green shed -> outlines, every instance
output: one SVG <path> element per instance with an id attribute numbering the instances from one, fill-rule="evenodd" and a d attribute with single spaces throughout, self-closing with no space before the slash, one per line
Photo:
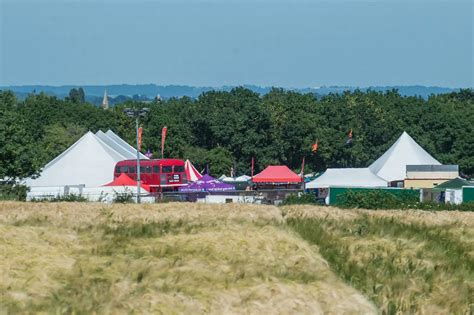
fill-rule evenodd
<path id="1" fill-rule="evenodd" d="M 474 186 L 474 183 L 472 183 L 466 180 L 459 177 L 452 179 L 436 186 L 433 190 L 440 190 L 453 189 L 457 189 L 461 190 L 463 187 L 468 186 Z"/>
<path id="2" fill-rule="evenodd" d="M 463 194 L 463 202 L 474 202 L 474 186 L 467 186 L 462 188 Z"/>

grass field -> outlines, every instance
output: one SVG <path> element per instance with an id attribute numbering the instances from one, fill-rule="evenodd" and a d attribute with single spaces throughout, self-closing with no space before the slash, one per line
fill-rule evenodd
<path id="1" fill-rule="evenodd" d="M 342 210 L 334 208 L 320 208 L 296 206 L 286 209 L 286 222 L 306 240 L 318 246 L 322 255 L 329 263 L 334 271 L 347 283 L 361 291 L 378 306 L 383 314 L 472 314 L 474 309 L 474 212 L 431 212 L 416 210 L 407 211 L 387 210 L 380 211 L 358 210 Z"/>
<path id="2" fill-rule="evenodd" d="M 85 203 L 33 203 L 1 202 L 0 210 L 0 313 L 157 313 L 341 314 L 411 313 L 438 314 L 469 314 L 473 305 L 474 213 L 446 212 L 341 210 L 334 208 L 307 206 L 289 206 L 283 207 L 240 205 L 167 204 L 153 205 L 109 205 Z"/>

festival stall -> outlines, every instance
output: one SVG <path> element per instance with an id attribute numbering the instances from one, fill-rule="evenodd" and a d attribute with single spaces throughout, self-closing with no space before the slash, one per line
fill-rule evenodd
<path id="1" fill-rule="evenodd" d="M 252 177 L 252 181 L 258 188 L 263 189 L 273 189 L 278 188 L 297 189 L 301 188 L 301 184 L 303 181 L 302 177 L 292 171 L 286 166 L 269 166 L 261 172 L 256 175 Z"/>
<path id="2" fill-rule="evenodd" d="M 235 190 L 234 186 L 230 184 L 224 183 L 218 180 L 207 174 L 205 174 L 202 178 L 191 183 L 185 186 L 179 188 L 179 191 L 185 193 L 211 192 L 218 192 Z"/>
<path id="3" fill-rule="evenodd" d="M 122 174 L 112 181 L 102 186 L 104 186 L 121 187 L 133 190 L 137 190 L 137 181 L 134 180 L 124 173 L 122 173 Z M 141 184 L 140 187 L 145 190 L 145 191 L 150 192 L 150 186 L 145 184 Z"/>

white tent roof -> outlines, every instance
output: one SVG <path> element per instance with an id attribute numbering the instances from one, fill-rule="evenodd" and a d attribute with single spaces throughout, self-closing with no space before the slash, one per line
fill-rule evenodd
<path id="1" fill-rule="evenodd" d="M 251 177 L 246 175 L 242 175 L 240 176 L 236 178 L 235 177 L 235 181 L 239 182 L 242 181 L 248 181 L 252 178 Z"/>
<path id="2" fill-rule="evenodd" d="M 324 174 L 312 181 L 306 184 L 306 188 L 311 189 L 317 188 L 340 187 L 387 187 L 387 182 L 381 178 L 375 175 L 367 168 L 328 168 Z"/>
<path id="3" fill-rule="evenodd" d="M 104 134 L 107 136 L 113 141 L 115 142 L 124 149 L 131 153 L 133 156 L 130 158 L 136 158 L 136 148 L 133 147 L 117 135 L 113 132 L 113 131 L 109 130 Z M 145 154 L 140 153 L 140 159 L 150 159 L 144 155 Z"/>
<path id="4" fill-rule="evenodd" d="M 113 172 L 115 164 L 119 161 L 128 158 L 116 151 L 89 131 L 75 143 L 70 147 L 46 165 L 43 169 L 39 177 L 35 179 L 26 179 L 27 186 L 33 187 L 46 186 L 50 187 L 54 186 L 77 185 L 83 184 L 87 187 L 94 187 L 99 186 L 111 181 L 113 178 Z"/>
<path id="5" fill-rule="evenodd" d="M 100 130 L 95 134 L 95 135 L 110 147 L 119 153 L 127 159 L 136 159 L 136 149 L 130 150 L 121 145 L 108 135 Z M 145 156 L 143 156 L 144 159 L 149 159 Z"/>
<path id="6" fill-rule="evenodd" d="M 404 132 L 398 139 L 385 153 L 369 166 L 369 168 L 374 174 L 388 181 L 404 180 L 406 176 L 406 165 L 440 165 L 441 163 L 436 160 L 419 145 L 415 141 L 414 139 L 405 132 Z"/>
<path id="7" fill-rule="evenodd" d="M 224 182 L 235 182 L 235 179 L 232 177 L 225 176 L 224 178 L 220 178 L 218 179 Z"/>

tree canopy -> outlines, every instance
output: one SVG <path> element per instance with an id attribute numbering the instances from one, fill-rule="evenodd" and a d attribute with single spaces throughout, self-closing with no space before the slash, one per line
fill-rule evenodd
<path id="1" fill-rule="evenodd" d="M 251 158 L 255 157 L 255 171 L 259 171 L 271 164 L 286 164 L 295 171 L 299 171 L 304 156 L 306 160 L 305 171 L 322 171 L 329 167 L 365 167 L 380 156 L 405 130 L 432 155 L 444 164 L 459 164 L 461 172 L 474 177 L 474 92 L 470 89 L 448 94 L 433 95 L 428 98 L 402 96 L 395 90 L 386 92 L 358 91 L 327 95 L 322 97 L 274 88 L 263 96 L 244 88 L 235 88 L 229 92 L 213 91 L 203 93 L 196 100 L 186 97 L 150 102 L 128 101 L 108 110 L 103 110 L 72 97 L 63 100 L 43 94 L 32 94 L 23 101 L 17 100 L 11 92 L 0 92 L 0 154 L 1 160 L 0 177 L 21 177 L 32 174 L 79 138 L 87 130 L 93 131 L 111 129 L 130 143 L 134 143 L 135 136 L 134 121 L 124 115 L 124 107 L 149 107 L 151 113 L 140 121 L 144 129 L 142 145 L 143 151 L 150 149 L 156 158 L 161 156 L 161 130 L 164 125 L 168 128 L 165 149 L 165 158 L 190 158 L 201 171 L 208 165 L 212 175 L 219 176 L 224 173 L 229 175 L 232 166 L 238 174 L 250 174 Z M 346 145 L 349 129 L 353 132 L 352 145 Z M 312 154 L 312 144 L 318 141 L 318 152 Z"/>

